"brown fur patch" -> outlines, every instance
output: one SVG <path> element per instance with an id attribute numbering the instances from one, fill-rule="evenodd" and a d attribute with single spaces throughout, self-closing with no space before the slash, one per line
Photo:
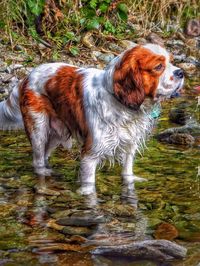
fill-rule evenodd
<path id="1" fill-rule="evenodd" d="M 84 142 L 83 152 L 87 152 L 90 149 L 92 140 L 90 134 L 86 121 L 83 99 L 83 85 L 82 87 L 83 76 L 75 71 L 78 69 L 75 67 L 67 66 L 63 66 L 57 71 L 55 75 L 48 80 L 45 85 L 45 89 L 49 98 L 58 117 L 67 127 L 72 135 L 80 136 Z"/>
<path id="2" fill-rule="evenodd" d="M 163 56 L 157 55 L 145 48 L 138 46 L 133 48 L 125 53 L 120 63 L 116 66 L 113 79 L 113 87 L 114 93 L 116 97 L 120 102 L 128 107 L 132 108 L 137 110 L 144 100 L 146 96 L 154 97 L 156 89 L 158 85 L 160 75 L 162 74 L 165 68 L 165 57 Z M 162 64 L 162 67 L 159 71 L 154 68 L 160 64 Z"/>

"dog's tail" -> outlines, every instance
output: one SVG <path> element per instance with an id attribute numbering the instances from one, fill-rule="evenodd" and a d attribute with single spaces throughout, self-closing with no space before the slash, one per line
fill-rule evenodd
<path id="1" fill-rule="evenodd" d="M 0 130 L 9 130 L 20 129 L 24 128 L 24 126 L 20 108 L 19 103 L 19 94 L 18 87 L 19 89 L 19 84 L 17 84 L 7 99 L 1 102 L 0 103 Z"/>

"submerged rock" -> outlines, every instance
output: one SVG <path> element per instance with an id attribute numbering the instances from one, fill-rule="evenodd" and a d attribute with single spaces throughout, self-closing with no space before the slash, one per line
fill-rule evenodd
<path id="1" fill-rule="evenodd" d="M 195 141 L 194 136 L 193 138 L 190 134 L 184 133 L 163 133 L 165 132 L 158 134 L 157 138 L 159 141 L 164 142 L 171 144 L 186 145 L 193 145 Z"/>
<path id="2" fill-rule="evenodd" d="M 73 213 L 77 211 L 78 210 L 68 209 L 66 210 L 64 210 L 58 211 L 52 214 L 51 216 L 56 219 L 63 218 L 72 214 Z"/>
<path id="3" fill-rule="evenodd" d="M 168 223 L 161 223 L 157 228 L 154 235 L 156 239 L 175 240 L 174 239 L 178 237 L 179 234 L 178 231 L 175 226 L 172 225 Z"/>
<path id="4" fill-rule="evenodd" d="M 35 186 L 35 189 L 38 194 L 46 195 L 51 196 L 59 196 L 60 194 L 60 192 L 55 190 L 49 189 L 46 187 L 39 186 Z"/>
<path id="5" fill-rule="evenodd" d="M 180 127 L 176 127 L 167 129 L 160 133 L 155 136 L 159 141 L 172 144 L 185 145 L 192 145 L 196 143 L 196 139 L 198 143 L 198 139 L 200 132 L 200 125 L 192 121 L 191 122 L 185 125 Z"/>
<path id="6" fill-rule="evenodd" d="M 188 120 L 190 119 L 190 115 L 187 111 L 186 109 L 187 105 L 187 103 L 181 103 L 180 105 L 170 110 L 169 117 L 170 121 L 177 124 L 184 125 L 185 125 Z"/>
<path id="7" fill-rule="evenodd" d="M 68 225 L 79 226 L 86 226 L 86 227 L 99 224 L 100 223 L 105 223 L 106 221 L 105 217 L 103 215 L 99 215 L 88 213 L 77 212 L 70 216 L 57 219 L 57 222 L 58 224 L 68 226 Z"/>
<path id="8" fill-rule="evenodd" d="M 105 213 L 119 217 L 134 217 L 136 209 L 132 206 L 128 204 L 119 204 L 115 202 L 108 202 L 103 206 L 102 207 L 105 212 Z"/>
<path id="9" fill-rule="evenodd" d="M 68 235 L 73 235 L 88 236 L 92 234 L 93 233 L 93 229 L 85 227 L 69 226 L 65 226 L 61 231 L 63 234 Z"/>
<path id="10" fill-rule="evenodd" d="M 100 246 L 91 251 L 92 254 L 98 255 L 111 256 L 115 256 L 126 257 L 134 259 L 150 259 L 160 261 L 164 261 L 174 259 L 182 259 L 186 256 L 187 250 L 187 249 L 175 243 L 171 242 L 167 240 L 146 240 L 144 241 L 137 241 L 130 244 L 114 246 L 113 245 L 107 246 Z"/>

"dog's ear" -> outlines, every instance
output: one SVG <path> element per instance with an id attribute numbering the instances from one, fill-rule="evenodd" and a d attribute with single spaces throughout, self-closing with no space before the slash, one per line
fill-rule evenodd
<path id="1" fill-rule="evenodd" d="M 134 54 L 134 49 L 138 48 L 134 48 L 129 51 L 125 53 L 121 60 L 115 67 L 115 69 L 113 77 L 113 89 L 115 97 L 124 105 L 132 109 L 137 110 L 138 110 L 140 106 L 143 102 L 145 98 L 145 92 L 143 87 L 143 83 L 142 76 L 136 56 Z"/>

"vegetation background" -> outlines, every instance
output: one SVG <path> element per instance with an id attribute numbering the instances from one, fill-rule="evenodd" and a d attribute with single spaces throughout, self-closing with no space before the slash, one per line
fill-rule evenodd
<path id="1" fill-rule="evenodd" d="M 118 0 L 27 0 L 0 0 L 0 31 L 1 39 L 9 44 L 12 49 L 21 46 L 28 48 L 32 48 L 35 43 L 41 43 L 51 49 L 50 55 L 55 59 L 59 58 L 59 53 L 64 50 L 68 53 L 74 56 L 79 55 L 82 45 L 82 37 L 87 31 L 92 31 L 95 37 L 95 45 L 102 45 L 102 39 L 134 39 L 147 34 L 151 31 L 160 31 L 164 38 L 174 33 L 176 27 L 170 27 L 171 24 L 183 27 L 188 19 L 200 16 L 200 5 L 199 0 L 126 0 L 122 1 Z"/>

